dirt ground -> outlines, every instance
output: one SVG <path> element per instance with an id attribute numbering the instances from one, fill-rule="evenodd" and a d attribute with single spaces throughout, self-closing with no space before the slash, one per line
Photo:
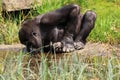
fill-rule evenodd
<path id="1" fill-rule="evenodd" d="M 106 56 L 104 55 L 109 56 L 114 55 L 118 57 L 120 57 L 120 44 L 116 45 L 113 45 L 102 43 L 97 42 L 99 43 L 92 43 L 88 42 L 85 46 L 85 48 L 83 49 L 74 51 L 74 52 L 79 53 L 83 55 L 91 55 L 102 56 Z M 0 52 L 9 51 L 13 51 L 14 52 L 19 51 L 24 48 L 25 48 L 25 46 L 20 44 L 15 44 L 13 45 L 0 45 Z"/>
<path id="2" fill-rule="evenodd" d="M 92 43 L 88 42 L 85 47 L 84 49 L 80 50 L 79 49 L 79 53 L 90 55 L 102 56 L 106 56 L 104 55 L 109 56 L 114 55 L 120 57 L 120 44 L 118 45 L 113 45 L 102 43 L 97 42 L 99 43 Z"/>

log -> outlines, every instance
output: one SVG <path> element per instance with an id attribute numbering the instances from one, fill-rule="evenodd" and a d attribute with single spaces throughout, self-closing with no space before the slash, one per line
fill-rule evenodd
<path id="1" fill-rule="evenodd" d="M 2 10 L 5 11 L 13 11 L 20 10 L 29 9 L 33 7 L 33 6 L 37 4 L 41 4 L 41 0 L 2 0 Z"/>

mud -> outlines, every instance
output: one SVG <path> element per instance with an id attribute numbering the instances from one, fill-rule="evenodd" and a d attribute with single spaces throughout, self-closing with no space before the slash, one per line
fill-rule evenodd
<path id="1" fill-rule="evenodd" d="M 92 43 L 88 42 L 85 46 L 85 48 L 80 50 L 77 50 L 73 52 L 69 53 L 59 53 L 56 55 L 60 56 L 61 55 L 62 57 L 63 54 L 72 55 L 72 53 L 75 53 L 83 55 L 86 55 L 89 56 L 87 55 L 91 56 L 89 55 L 96 56 L 109 56 L 114 55 L 120 57 L 120 44 L 116 45 L 113 45 L 102 43 L 97 42 L 99 43 Z M 4 53 L 8 51 L 13 52 L 18 52 L 22 50 L 23 51 L 25 51 L 25 46 L 21 44 L 15 44 L 11 45 L 0 45 L 0 53 Z"/>

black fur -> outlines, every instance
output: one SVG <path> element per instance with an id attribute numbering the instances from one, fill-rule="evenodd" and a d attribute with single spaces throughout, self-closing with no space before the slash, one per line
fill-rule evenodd
<path id="1" fill-rule="evenodd" d="M 49 45 L 53 48 L 58 52 L 70 52 L 76 50 L 74 49 L 80 50 L 78 49 L 84 48 L 84 44 L 86 43 L 86 39 L 91 31 L 94 27 L 96 18 L 96 13 L 90 10 L 88 10 L 84 15 L 80 14 L 80 9 L 78 5 L 74 4 L 70 5 L 67 5 L 60 8 L 54 11 L 49 12 L 45 14 L 40 15 L 30 20 L 27 20 L 23 22 L 21 26 L 22 26 L 19 32 L 19 38 L 21 43 L 25 45 L 26 45 L 28 53 L 29 52 L 35 48 L 35 49 L 40 48 L 44 46 Z M 46 49 L 48 48 L 43 48 Z"/>

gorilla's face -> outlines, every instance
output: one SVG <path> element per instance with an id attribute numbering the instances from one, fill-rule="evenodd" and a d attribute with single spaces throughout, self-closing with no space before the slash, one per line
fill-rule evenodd
<path id="1" fill-rule="evenodd" d="M 22 23 L 22 27 L 19 32 L 19 38 L 21 43 L 25 45 L 26 45 L 27 49 L 27 51 L 31 51 L 32 49 L 36 49 L 41 47 L 42 43 L 41 39 L 41 35 L 40 31 L 39 24 L 35 24 L 37 23 L 33 20 L 28 20 L 30 21 L 25 21 Z"/>

